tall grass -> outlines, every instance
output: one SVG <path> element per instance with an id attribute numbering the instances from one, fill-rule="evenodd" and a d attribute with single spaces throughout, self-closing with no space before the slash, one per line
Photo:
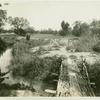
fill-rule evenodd
<path id="1" fill-rule="evenodd" d="M 67 49 L 73 49 L 77 52 L 93 52 L 94 51 L 93 47 L 100 41 L 99 37 L 95 36 L 97 35 L 92 35 L 88 34 L 90 35 L 84 35 L 78 38 L 79 39 L 75 42 L 74 43 L 72 39 L 72 44 L 67 47 Z"/>

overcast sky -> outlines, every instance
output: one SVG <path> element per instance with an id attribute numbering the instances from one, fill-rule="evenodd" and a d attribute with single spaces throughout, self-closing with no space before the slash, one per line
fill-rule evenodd
<path id="1" fill-rule="evenodd" d="M 9 3 L 9 5 L 4 5 L 3 8 L 6 9 L 7 9 L 8 16 L 10 16 L 17 17 L 15 16 L 27 18 L 30 23 L 30 25 L 34 27 L 34 28 L 39 30 L 40 29 L 46 29 L 50 28 L 59 30 L 60 28 L 60 24 L 62 20 L 64 20 L 70 23 L 71 25 L 74 21 L 78 20 L 85 21 L 91 21 L 93 19 L 100 19 L 100 1 L 98 0 L 0 0 L 2 4 L 3 3 Z"/>

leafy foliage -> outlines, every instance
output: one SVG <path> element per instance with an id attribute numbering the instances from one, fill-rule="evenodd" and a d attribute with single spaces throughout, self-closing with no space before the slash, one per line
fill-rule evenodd
<path id="1" fill-rule="evenodd" d="M 98 93 L 96 92 L 100 90 L 100 63 L 96 63 L 93 65 L 89 65 L 87 64 L 88 71 L 90 80 L 92 82 L 94 82 L 96 87 L 94 89 L 95 93 Z"/>
<path id="2" fill-rule="evenodd" d="M 63 20 L 61 24 L 62 30 L 60 31 L 60 35 L 64 36 L 70 33 L 69 30 L 69 23 L 66 22 L 66 24 Z"/>
<path id="3" fill-rule="evenodd" d="M 93 50 L 100 53 L 100 41 L 98 42 L 93 46 Z"/>
<path id="4" fill-rule="evenodd" d="M 73 29 L 73 33 L 72 31 L 73 35 L 78 36 L 82 35 L 81 34 L 81 22 L 80 21 L 76 21 L 74 26 Z"/>
<path id="5" fill-rule="evenodd" d="M 2 29 L 2 26 L 5 24 L 7 12 L 4 10 L 0 9 L 0 33 Z"/>
<path id="6" fill-rule="evenodd" d="M 58 62 L 57 64 L 58 58 L 56 57 L 51 57 L 43 58 L 43 59 L 38 57 L 37 54 L 33 55 L 31 51 L 30 53 L 31 48 L 37 46 L 35 43 L 36 42 L 31 41 L 27 41 L 23 40 L 24 41 L 20 41 L 18 42 L 14 45 L 12 53 L 14 58 L 13 59 L 12 64 L 13 65 L 9 66 L 12 71 L 12 73 L 13 77 L 14 77 L 26 80 L 26 81 L 33 82 L 35 80 L 44 80 L 47 76 L 49 74 L 52 72 L 56 72 L 58 71 L 54 69 L 57 69 L 59 67 Z M 46 42 L 42 43 L 43 41 L 43 40 L 37 45 L 41 45 L 45 43 Z"/>
<path id="7" fill-rule="evenodd" d="M 96 34 L 100 35 L 100 20 L 93 20 L 90 25 L 92 34 Z"/>
<path id="8" fill-rule="evenodd" d="M 0 26 L 1 28 L 2 24 L 3 26 L 6 19 L 6 15 L 8 13 L 4 10 L 0 9 Z"/>
<path id="9" fill-rule="evenodd" d="M 17 40 L 17 35 L 13 34 L 11 35 L 5 35 L 1 36 L 2 39 L 5 43 L 7 47 L 9 47 L 13 45 Z"/>
<path id="10" fill-rule="evenodd" d="M 18 29 L 14 29 L 14 33 L 19 35 L 24 36 L 26 35 L 26 31 L 24 29 L 20 28 Z"/>
<path id="11" fill-rule="evenodd" d="M 7 47 L 5 42 L 0 38 L 0 54 L 4 52 L 6 48 Z"/>
<path id="12" fill-rule="evenodd" d="M 12 25 L 14 29 L 16 34 L 21 35 L 25 34 L 24 28 L 28 26 L 29 24 L 28 20 L 23 18 L 24 17 L 18 18 L 20 17 L 16 17 L 14 18 L 10 17 L 9 16 L 8 21 L 11 25 L 11 27 Z"/>
<path id="13" fill-rule="evenodd" d="M 33 34 L 31 33 L 35 33 L 34 27 L 27 27 L 26 29 L 25 27 L 25 32 L 29 33 Z"/>

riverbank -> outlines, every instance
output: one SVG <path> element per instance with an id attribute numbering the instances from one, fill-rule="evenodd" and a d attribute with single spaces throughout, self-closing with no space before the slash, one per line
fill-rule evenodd
<path id="1" fill-rule="evenodd" d="M 51 41 L 49 40 L 38 39 L 27 41 L 25 39 L 21 39 L 14 44 L 12 49 L 7 49 L 1 57 L 1 60 L 0 58 L 2 69 L 0 70 L 6 71 L 10 70 L 12 72 L 7 75 L 10 78 L 6 80 L 3 83 L 10 85 L 13 85 L 19 83 L 19 84 L 23 84 L 25 85 L 25 89 L 28 85 L 31 89 L 33 87 L 35 90 L 36 91 L 32 94 L 36 95 L 41 96 L 45 94 L 45 96 L 53 96 L 53 94 L 46 93 L 45 90 L 46 89 L 55 89 L 56 91 L 57 83 L 58 82 L 53 82 L 54 78 L 56 80 L 58 80 L 58 76 L 55 77 L 51 74 L 54 73 L 58 74 L 60 65 L 59 60 L 56 56 L 51 58 L 51 57 L 43 59 L 42 59 L 37 56 L 41 53 L 41 49 L 40 52 L 33 54 L 31 51 L 31 50 L 33 47 L 45 45 L 49 43 Z M 7 67 L 6 65 L 4 66 L 3 64 L 7 64 Z M 18 89 L 19 90 L 20 90 L 22 86 Z"/>
<path id="2" fill-rule="evenodd" d="M 4 71 L 6 70 L 3 68 L 7 68 L 6 71 L 9 70 L 11 71 L 9 80 L 5 80 L 4 83 L 11 85 L 10 89 L 11 88 L 14 84 L 16 88 L 17 86 L 16 87 L 17 82 L 19 84 L 17 89 L 11 89 L 13 91 L 22 91 L 23 96 L 24 94 L 24 93 L 27 89 L 29 86 L 28 91 L 31 91 L 32 88 L 34 91 L 32 95 L 40 96 L 55 96 L 55 94 L 51 94 L 44 92 L 47 91 L 52 91 L 50 90 L 56 91 L 57 87 L 57 83 L 59 78 L 59 70 L 61 63 L 61 56 L 63 60 L 64 56 L 69 57 L 70 54 L 77 54 L 74 56 L 80 56 L 80 54 L 84 56 L 86 56 L 86 60 L 91 62 L 89 63 L 93 64 L 96 60 L 97 62 L 97 59 L 92 59 L 92 55 L 93 57 L 97 54 L 93 54 L 93 52 L 89 52 L 87 47 L 86 48 L 86 49 L 88 52 L 81 52 L 73 50 L 76 49 L 78 47 L 74 48 L 74 43 L 79 43 L 79 39 L 77 38 L 68 39 L 66 38 L 58 38 L 60 39 L 53 38 L 55 39 L 47 38 L 35 38 L 34 40 L 33 36 L 30 41 L 28 41 L 24 38 L 20 37 L 18 38 L 17 36 L 17 40 L 15 39 L 14 41 L 11 50 L 7 49 L 1 57 L 1 66 L 5 66 L 3 65 L 7 64 L 7 66 L 2 68 L 3 72 Z M 89 72 L 91 80 L 96 83 L 97 86 L 96 89 L 99 89 L 99 85 L 98 85 L 100 82 L 95 80 L 97 77 L 99 81 L 99 71 L 100 73 L 99 65 L 94 65 L 92 66 L 93 67 L 89 66 L 90 70 Z M 20 90 L 23 89 L 23 84 L 25 85 L 24 88 L 24 90 Z M 97 72 L 98 74 L 98 75 L 96 74 Z M 70 39 L 70 43 L 69 41 Z M 90 59 L 91 57 L 91 61 Z M 98 67 L 95 67 L 96 66 Z"/>

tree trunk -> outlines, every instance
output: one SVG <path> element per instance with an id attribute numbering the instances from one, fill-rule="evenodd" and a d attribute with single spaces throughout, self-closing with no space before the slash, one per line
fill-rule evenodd
<path id="1" fill-rule="evenodd" d="M 81 63 L 76 59 L 78 58 L 74 58 L 74 59 L 70 57 L 68 57 L 68 58 L 63 61 L 62 60 L 62 64 L 61 66 L 59 79 L 57 89 L 57 96 L 94 96 L 94 93 L 90 85 L 88 77 L 84 77 L 87 75 L 84 76 L 80 71 L 79 66 L 78 68 L 78 63 Z M 82 70 L 84 71 L 82 72 L 86 74 L 86 70 Z"/>

